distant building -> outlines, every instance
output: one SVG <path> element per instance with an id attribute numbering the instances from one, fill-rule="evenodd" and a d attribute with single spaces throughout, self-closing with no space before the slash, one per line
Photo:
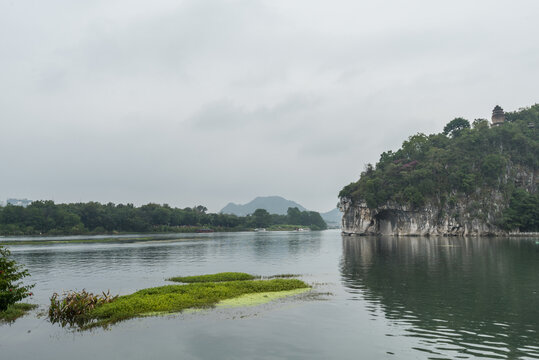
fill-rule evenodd
<path id="1" fill-rule="evenodd" d="M 504 123 L 505 121 L 505 115 L 503 109 L 498 105 L 497 104 L 493 110 L 492 117 L 492 126 L 498 126 Z"/>
<path id="2" fill-rule="evenodd" d="M 32 200 L 24 199 L 18 199 L 11 198 L 7 199 L 7 204 L 18 206 L 26 207 L 27 206 L 32 202 Z"/>

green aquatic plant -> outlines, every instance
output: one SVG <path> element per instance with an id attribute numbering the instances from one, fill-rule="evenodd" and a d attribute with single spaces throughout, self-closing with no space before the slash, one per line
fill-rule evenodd
<path id="1" fill-rule="evenodd" d="M 59 323 L 63 326 L 75 324 L 81 326 L 90 320 L 89 313 L 97 307 L 112 302 L 118 298 L 118 296 L 111 296 L 109 290 L 107 293 L 103 292 L 102 295 L 97 295 L 90 293 L 83 289 L 82 291 L 78 292 L 73 291 L 64 293 L 62 297 L 55 292 L 50 299 L 49 314 L 49 318 L 52 323 Z"/>
<path id="2" fill-rule="evenodd" d="M 101 295 L 95 295 L 84 290 L 80 292 L 68 292 L 62 297 L 56 293 L 50 298 L 49 317 L 51 322 L 74 326 L 84 329 L 100 326 L 104 326 L 135 317 L 152 316 L 179 312 L 189 309 L 199 309 L 217 306 L 244 306 L 264 303 L 275 299 L 296 294 L 310 290 L 310 286 L 298 279 L 285 279 L 281 278 L 261 280 L 260 278 L 250 274 L 234 272 L 226 272 L 215 274 L 173 278 L 168 280 L 186 283 L 181 285 L 169 285 L 140 290 L 132 294 L 123 296 L 111 296 L 108 292 Z"/>
<path id="3" fill-rule="evenodd" d="M 0 322 L 13 322 L 18 318 L 24 315 L 28 312 L 38 307 L 38 306 L 34 304 L 22 303 L 14 303 L 16 304 L 9 305 L 6 310 L 0 311 Z"/>
<path id="4" fill-rule="evenodd" d="M 287 297 L 301 294 L 310 290 L 310 288 L 299 288 L 299 289 L 279 291 L 275 292 L 264 292 L 251 294 L 247 294 L 237 297 L 223 300 L 216 304 L 216 307 L 221 308 L 241 307 L 250 306 L 255 306 L 267 303 L 274 300 L 281 299 Z"/>
<path id="5" fill-rule="evenodd" d="M 250 280 L 254 280 L 256 277 L 250 274 L 239 272 L 224 272 L 222 273 L 193 276 L 177 277 L 173 277 L 166 280 L 175 282 L 188 283 L 193 283 L 216 282 L 231 281 Z"/>
<path id="6" fill-rule="evenodd" d="M 194 283 L 183 285 L 169 285 L 141 290 L 130 295 L 122 296 L 113 302 L 102 305 L 91 311 L 88 315 L 93 321 L 85 326 L 87 328 L 97 326 L 103 326 L 131 318 L 148 315 L 179 312 L 192 308 L 206 308 L 214 306 L 223 300 L 236 298 L 246 294 L 277 292 L 310 288 L 307 284 L 297 279 L 276 279 L 272 280 L 255 280 L 220 282 L 210 282 Z"/>

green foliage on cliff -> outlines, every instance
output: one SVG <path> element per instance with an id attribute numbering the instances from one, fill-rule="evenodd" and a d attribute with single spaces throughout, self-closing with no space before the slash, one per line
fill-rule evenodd
<path id="1" fill-rule="evenodd" d="M 506 113 L 506 122 L 500 126 L 490 128 L 485 120 L 479 119 L 475 120 L 472 128 L 467 120 L 460 118 L 455 119 L 447 124 L 442 133 L 427 135 L 420 133 L 409 137 L 399 150 L 384 152 L 375 166 L 367 165 L 359 180 L 344 187 L 338 195 L 357 201 L 365 201 L 368 207 L 375 208 L 390 201 L 418 208 L 428 202 L 434 201 L 439 204 L 450 203 L 458 196 L 469 196 L 479 193 L 486 194 L 491 190 L 499 190 L 509 199 L 510 207 L 505 214 L 502 225 L 506 229 L 524 228 L 528 230 L 538 230 L 539 225 L 535 222 L 522 223 L 518 219 L 529 214 L 531 208 L 537 213 L 537 202 L 530 200 L 514 190 L 523 186 L 516 178 L 505 181 L 503 177 L 509 168 L 514 169 L 520 168 L 536 171 L 539 165 L 539 104 L 514 112 Z"/>
<path id="2" fill-rule="evenodd" d="M 515 189 L 511 197 L 509 206 L 504 213 L 504 216 L 502 226 L 509 230 L 516 228 L 526 232 L 539 231 L 539 193 L 531 194 L 521 189 Z"/>

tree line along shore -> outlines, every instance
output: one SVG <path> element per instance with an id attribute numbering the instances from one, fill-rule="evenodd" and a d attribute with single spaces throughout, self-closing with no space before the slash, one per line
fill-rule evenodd
<path id="1" fill-rule="evenodd" d="M 307 227 L 313 230 L 323 230 L 328 227 L 318 212 L 310 211 L 301 211 L 296 208 L 289 208 L 286 215 L 271 214 L 263 209 L 258 209 L 252 214 L 245 216 L 217 213 L 208 213 L 206 207 L 200 206 L 181 208 L 173 208 L 166 204 L 162 205 L 151 203 L 137 207 L 132 204 L 103 204 L 96 202 L 61 204 L 56 204 L 52 201 L 35 201 L 25 207 L 21 206 L 9 205 L 0 208 L 0 235 L 81 235 L 90 234 L 139 233 L 194 232 L 201 229 L 206 229 L 214 231 L 247 231 L 256 228 L 267 228 L 277 230 L 292 230 L 298 227 Z"/>

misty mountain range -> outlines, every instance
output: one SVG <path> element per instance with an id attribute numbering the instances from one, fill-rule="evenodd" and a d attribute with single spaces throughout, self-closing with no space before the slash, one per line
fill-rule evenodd
<path id="1" fill-rule="evenodd" d="M 267 196 L 263 197 L 257 197 L 246 204 L 242 204 L 228 203 L 219 213 L 232 214 L 239 216 L 245 216 L 252 213 L 257 209 L 264 209 L 273 214 L 285 215 L 289 207 L 296 207 L 301 211 L 306 211 L 307 209 L 301 205 L 295 202 L 279 196 Z M 333 210 L 320 214 L 326 223 L 331 227 L 340 226 L 341 214 L 339 210 L 336 208 Z"/>

